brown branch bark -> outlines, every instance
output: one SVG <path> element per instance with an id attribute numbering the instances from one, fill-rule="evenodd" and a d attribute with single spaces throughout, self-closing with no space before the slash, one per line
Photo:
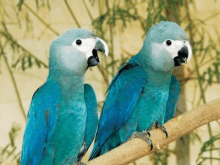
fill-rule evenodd
<path id="1" fill-rule="evenodd" d="M 209 123 L 216 120 L 220 119 L 220 98 L 207 104 L 185 113 L 184 114 L 173 119 L 164 124 L 170 137 L 166 138 L 164 133 L 160 130 L 154 130 L 150 131 L 151 135 L 151 139 L 153 142 L 154 147 L 151 152 L 149 145 L 144 141 L 142 139 L 136 138 L 130 141 L 129 141 L 113 150 L 87 163 L 87 165 L 124 165 L 134 161 L 155 151 L 156 150 L 160 149 L 165 146 L 181 137 L 186 134 L 205 124 Z"/>

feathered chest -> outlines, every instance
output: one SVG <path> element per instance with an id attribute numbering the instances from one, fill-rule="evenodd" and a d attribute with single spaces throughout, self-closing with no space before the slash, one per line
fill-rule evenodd
<path id="1" fill-rule="evenodd" d="M 81 141 L 80 138 L 83 139 L 84 135 L 86 120 L 87 115 L 85 102 L 84 101 L 74 100 L 65 101 L 61 98 L 58 109 L 57 120 L 53 138 L 54 143 L 57 143 L 62 139 L 67 142 L 69 142 L 69 146 L 74 145 L 76 144 L 72 144 L 73 139 L 77 139 Z M 82 142 L 78 143 L 81 144 L 81 143 Z"/>
<path id="2" fill-rule="evenodd" d="M 165 111 L 168 98 L 169 90 L 169 88 L 165 87 L 157 87 L 150 85 L 145 85 L 142 91 L 137 104 L 136 108 L 139 109 L 140 116 L 144 117 L 142 118 L 147 118 L 153 114 L 163 114 Z"/>
<path id="3" fill-rule="evenodd" d="M 155 122 L 163 123 L 165 114 L 166 106 L 168 100 L 169 88 L 163 87 L 159 87 L 161 88 L 146 85 L 143 89 L 138 102 L 137 106 L 135 107 L 138 112 L 139 116 L 138 114 L 139 121 L 138 128 L 139 131 L 148 130 L 152 125 Z"/>
<path id="4" fill-rule="evenodd" d="M 65 98 L 61 98 L 59 104 L 57 119 L 56 130 L 62 132 L 66 132 L 63 134 L 67 134 L 67 132 L 74 134 L 74 133 L 79 132 L 76 130 L 80 129 L 84 130 L 87 115 L 86 110 L 86 105 L 84 101 L 84 99 L 74 99 L 66 100 Z"/>
<path id="5" fill-rule="evenodd" d="M 151 85 L 145 85 L 141 93 L 141 96 L 139 96 L 145 100 L 147 104 L 153 104 L 158 103 L 162 104 L 166 103 L 168 99 L 169 89 L 169 88 L 165 86 L 161 87 L 159 87 Z"/>

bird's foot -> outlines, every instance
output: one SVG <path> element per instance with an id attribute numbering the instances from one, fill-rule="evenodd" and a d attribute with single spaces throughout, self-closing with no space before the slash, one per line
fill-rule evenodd
<path id="1" fill-rule="evenodd" d="M 81 162 L 74 162 L 73 165 L 87 165 L 85 163 Z"/>
<path id="2" fill-rule="evenodd" d="M 145 130 L 142 131 L 142 132 L 146 137 L 148 134 L 149 137 L 149 139 L 151 135 L 149 131 Z"/>
<path id="3" fill-rule="evenodd" d="M 150 135 L 151 134 L 147 131 L 145 130 L 142 132 L 134 132 L 131 137 L 130 139 L 137 138 L 139 138 L 147 142 L 151 148 L 150 151 L 153 149 L 152 139 L 151 141 L 150 137 L 149 139 Z M 147 136 L 148 136 L 149 136 L 148 138 Z"/>
<path id="4" fill-rule="evenodd" d="M 168 136 L 168 134 L 165 127 L 163 125 L 159 125 L 158 122 L 155 122 L 154 124 L 156 129 L 160 128 L 158 129 L 161 129 L 165 134 L 167 138 Z"/>

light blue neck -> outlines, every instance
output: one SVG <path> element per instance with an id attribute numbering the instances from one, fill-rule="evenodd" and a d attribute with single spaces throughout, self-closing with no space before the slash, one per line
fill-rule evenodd
<path id="1" fill-rule="evenodd" d="M 147 74 L 148 82 L 148 84 L 150 84 L 154 86 L 162 87 L 165 86 L 169 86 L 171 79 L 172 74 L 172 70 L 167 72 L 163 71 L 158 71 L 153 68 L 150 63 L 150 59 L 144 58 L 143 57 L 141 50 L 139 53 L 132 57 L 130 61 L 132 61 L 143 67 Z"/>
<path id="2" fill-rule="evenodd" d="M 146 73 L 147 71 L 148 83 L 153 85 L 156 86 L 161 87 L 165 86 L 169 87 L 171 79 L 172 73 L 173 72 L 161 72 L 155 71 L 151 66 L 146 68 L 145 69 Z"/>
<path id="3" fill-rule="evenodd" d="M 47 81 L 51 81 L 51 80 L 56 82 L 60 85 L 60 89 L 61 95 L 63 95 L 65 96 L 67 100 L 71 99 L 73 94 L 77 97 L 77 95 L 81 95 L 81 93 L 84 97 L 83 92 L 84 94 L 84 75 L 78 75 L 63 73 L 60 71 L 56 71 L 50 70 L 49 73 L 49 77 L 48 75 Z"/>

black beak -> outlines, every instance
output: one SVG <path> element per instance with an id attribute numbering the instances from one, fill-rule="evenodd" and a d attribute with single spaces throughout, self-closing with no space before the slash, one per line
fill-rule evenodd
<path id="1" fill-rule="evenodd" d="M 92 67 L 98 65 L 100 63 L 97 51 L 98 50 L 94 49 L 93 50 L 92 52 L 93 56 L 90 56 L 87 61 L 88 65 L 88 67 Z"/>
<path id="2" fill-rule="evenodd" d="M 186 63 L 187 62 L 188 54 L 189 54 L 187 46 L 185 46 L 181 48 L 178 52 L 178 56 L 174 58 L 174 64 L 175 66 L 179 66 L 183 63 Z"/>

